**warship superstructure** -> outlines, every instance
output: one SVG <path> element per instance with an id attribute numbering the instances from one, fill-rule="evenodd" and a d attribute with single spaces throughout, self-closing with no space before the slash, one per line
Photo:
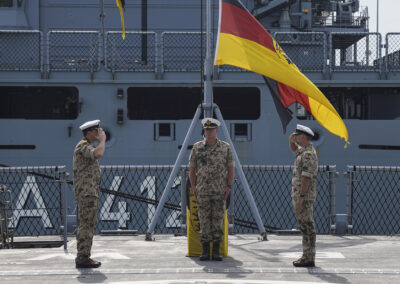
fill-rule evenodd
<path id="1" fill-rule="evenodd" d="M 120 15 L 114 0 L 0 0 L 0 165 L 7 166 L 65 165 L 71 173 L 73 148 L 82 136 L 79 125 L 88 120 L 99 119 L 107 134 L 106 153 L 100 162 L 104 165 L 170 165 L 174 162 L 197 106 L 202 102 L 202 76 L 205 51 L 205 2 L 198 0 L 126 0 L 124 9 L 126 38 L 122 39 Z M 368 7 L 361 7 L 359 0 L 242 0 L 245 6 L 275 38 L 291 59 L 324 93 L 344 120 L 349 132 L 350 145 L 345 150 L 344 141 L 323 129 L 300 104 L 291 106 L 295 117 L 288 126 L 289 132 L 298 123 L 307 124 L 317 134 L 313 141 L 318 153 L 320 164 L 335 165 L 340 173 L 346 172 L 347 165 L 398 165 L 400 113 L 400 34 L 388 34 L 384 37 L 369 30 Z M 213 69 L 214 100 L 220 107 L 241 162 L 250 165 L 289 165 L 294 161 L 288 147 L 288 133 L 284 134 L 269 90 L 260 75 L 230 66 L 220 66 Z M 346 184 L 342 174 L 337 183 L 337 212 L 344 212 Z M 214 45 L 217 35 L 218 13 L 218 1 L 212 1 L 212 25 Z M 200 125 L 191 144 L 202 139 Z"/>

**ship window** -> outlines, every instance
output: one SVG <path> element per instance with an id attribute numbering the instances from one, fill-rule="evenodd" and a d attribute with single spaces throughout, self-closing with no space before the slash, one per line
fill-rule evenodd
<path id="1" fill-rule="evenodd" d="M 171 136 L 171 128 L 169 123 L 160 123 L 159 126 L 159 136 Z"/>
<path id="2" fill-rule="evenodd" d="M 5 119 L 63 119 L 70 120 L 78 118 L 79 100 L 78 89 L 74 87 L 3 87 L 0 87 L 0 118 Z"/>
<path id="3" fill-rule="evenodd" d="M 251 141 L 251 128 L 252 124 L 250 123 L 232 123 L 231 126 L 231 134 L 230 134 L 233 141 Z"/>
<path id="4" fill-rule="evenodd" d="M 0 8 L 5 7 L 13 7 L 13 0 L 0 0 Z"/>
<path id="5" fill-rule="evenodd" d="M 129 120 L 169 120 L 192 119 L 198 106 L 201 102 L 203 96 L 199 87 L 131 87 L 127 89 L 128 97 L 127 101 L 128 115 Z M 252 87 L 215 87 L 213 93 L 215 103 L 220 107 L 224 119 L 229 120 L 255 120 L 259 118 L 260 114 L 260 92 L 258 88 Z"/>
<path id="6" fill-rule="evenodd" d="M 154 140 L 157 141 L 174 141 L 175 139 L 175 123 L 155 123 L 154 126 Z"/>
<path id="7" fill-rule="evenodd" d="M 374 120 L 387 120 L 400 119 L 400 91 L 398 87 L 321 87 L 320 89 L 325 95 L 343 119 Z M 300 106 L 296 109 L 297 119 L 312 119 L 312 117 L 305 109 Z"/>

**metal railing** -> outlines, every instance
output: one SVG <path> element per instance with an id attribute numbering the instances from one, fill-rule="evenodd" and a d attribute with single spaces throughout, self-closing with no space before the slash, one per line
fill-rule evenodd
<path id="1" fill-rule="evenodd" d="M 112 72 L 120 71 L 125 72 L 153 72 L 157 73 L 174 72 L 199 72 L 203 63 L 201 59 L 201 40 L 203 40 L 203 58 L 205 55 L 205 33 L 200 40 L 200 32 L 163 32 L 159 34 L 152 32 L 126 32 L 126 39 L 122 41 L 121 32 L 106 32 L 105 48 L 103 53 L 101 37 L 99 31 L 49 31 L 47 35 L 47 41 L 43 42 L 42 31 L 10 30 L 0 30 L 0 71 L 43 71 L 44 67 L 43 51 L 47 52 L 46 71 L 89 72 L 95 72 L 100 70 L 103 56 L 106 70 Z M 400 33 L 387 33 L 383 53 L 381 54 L 382 39 L 380 33 L 340 32 L 327 33 L 317 32 L 278 32 L 274 34 L 277 41 L 289 57 L 304 72 L 390 72 L 396 72 L 400 70 Z M 246 70 L 227 65 L 217 67 L 217 72 L 242 72 Z M 215 37 L 213 47 L 215 49 Z"/>
<path id="2" fill-rule="evenodd" d="M 387 33 L 386 36 L 386 46 L 385 51 L 386 51 L 384 59 L 385 65 L 387 72 L 396 72 L 400 71 L 400 33 Z"/>
<path id="3" fill-rule="evenodd" d="M 297 229 L 297 222 L 294 213 L 291 196 L 291 183 L 294 166 L 242 166 L 251 189 L 266 230 L 270 231 L 290 230 Z M 329 234 L 334 221 L 335 207 L 334 207 L 336 168 L 335 166 L 319 166 L 319 171 L 317 179 L 317 187 L 318 193 L 317 198 L 314 204 L 314 215 L 317 232 L 321 234 Z M 256 233 L 257 229 L 249 210 L 246 198 L 238 183 L 235 180 L 233 205 L 234 211 L 234 231 L 241 233 Z"/>
<path id="4" fill-rule="evenodd" d="M 48 72 L 52 71 L 89 72 L 94 72 L 100 70 L 100 58 L 99 53 L 100 33 L 96 31 L 49 31 L 47 36 L 48 66 Z"/>
<path id="5" fill-rule="evenodd" d="M 306 32 L 302 33 L 294 32 L 278 32 L 274 34 L 275 39 L 286 54 L 297 66 L 302 72 L 326 72 L 327 64 L 327 54 L 328 48 L 326 34 L 322 32 Z"/>
<path id="6" fill-rule="evenodd" d="M 101 190 L 101 194 L 98 223 L 96 231 L 98 233 L 104 230 L 116 230 L 120 229 L 131 230 L 137 230 L 139 234 L 145 233 L 153 218 L 163 190 L 171 172 L 173 166 L 101 166 L 102 173 Z M 186 171 L 183 166 L 175 181 L 165 206 L 161 212 L 161 216 L 155 230 L 156 233 L 176 233 L 180 232 L 182 223 L 181 214 L 181 193 L 182 181 Z"/>
<path id="7" fill-rule="evenodd" d="M 97 234 L 103 230 L 116 230 L 121 229 L 136 230 L 140 233 L 145 233 L 154 216 L 155 211 L 173 166 L 102 166 L 101 196 Z M 291 200 L 291 182 L 293 166 L 242 166 L 250 186 L 266 229 L 270 231 L 285 230 L 291 230 L 296 228 L 297 224 L 293 211 Z M 187 176 L 187 167 L 183 166 L 174 182 L 173 188 L 159 219 L 154 233 L 180 233 L 186 222 L 186 202 L 185 193 L 188 185 Z M 330 233 L 334 212 L 334 182 L 336 170 L 335 166 L 320 166 L 318 180 L 319 193 L 315 206 L 315 215 L 318 233 Z M 258 229 L 247 203 L 241 184 L 236 179 L 233 189 L 233 193 L 230 200 L 230 208 L 228 212 L 230 221 L 234 226 L 234 232 L 243 233 L 257 233 Z"/>
<path id="8" fill-rule="evenodd" d="M 126 37 L 122 40 L 122 32 L 106 32 L 106 50 L 105 61 L 107 70 L 113 72 L 117 71 L 134 72 L 155 72 L 157 67 L 156 32 L 126 32 Z"/>
<path id="9" fill-rule="evenodd" d="M 381 49 L 381 35 L 378 33 L 359 33 L 337 32 L 329 33 L 330 53 L 330 67 L 332 72 L 379 72 L 382 70 Z"/>
<path id="10" fill-rule="evenodd" d="M 63 235 L 66 243 L 67 213 L 66 195 L 67 187 L 72 190 L 72 182 L 66 180 L 65 166 L 59 167 L 22 167 L 0 168 L 0 185 L 6 187 L 12 194 L 12 206 L 7 208 L 8 228 L 13 231 L 13 236 Z M 106 230 L 135 230 L 143 235 L 152 221 L 163 191 L 173 166 L 148 166 L 102 166 L 101 192 L 98 223 L 96 233 Z M 348 182 L 348 233 L 357 234 L 400 234 L 400 167 L 383 167 L 349 166 L 346 175 Z M 291 182 L 293 166 L 244 165 L 243 169 L 250 187 L 266 231 L 275 232 L 297 230 L 297 224 L 292 206 L 291 195 Z M 162 210 L 155 229 L 154 233 L 184 233 L 186 226 L 186 197 L 189 186 L 186 166 L 182 166 L 174 181 L 172 189 Z M 335 233 L 335 202 L 336 166 L 320 165 L 317 180 L 318 195 L 313 207 L 317 233 L 322 234 Z M 232 233 L 258 233 L 258 228 L 251 212 L 240 182 L 235 180 L 229 203 L 228 215 Z"/>
<path id="11" fill-rule="evenodd" d="M 41 31 L 34 30 L 30 31 L 24 30 L 0 30 L 0 71 L 42 71 L 43 61 L 43 50 L 42 45 L 43 39 Z"/>
<path id="12" fill-rule="evenodd" d="M 201 36 L 201 32 L 163 32 L 161 35 L 161 45 L 162 49 L 161 58 L 161 65 L 162 67 L 161 72 L 200 72 L 201 67 L 204 63 L 204 59 L 206 54 L 206 35 L 205 31 Z M 201 54 L 204 56 L 202 61 Z"/>
<path id="13" fill-rule="evenodd" d="M 387 235 L 400 234 L 400 167 L 368 166 L 349 166 L 346 175 L 348 182 L 348 216 L 347 225 L 348 233 L 357 234 L 368 234 Z"/>
<path id="14" fill-rule="evenodd" d="M 64 245 L 66 245 L 66 231 L 64 230 L 66 223 L 66 202 L 65 193 L 66 177 L 65 166 L 50 166 L 46 167 L 0 167 L 0 185 L 5 186 L 12 194 L 12 205 L 7 210 L 7 215 L 10 219 L 8 223 L 8 228 L 12 230 L 14 236 L 32 236 L 55 235 L 63 236 L 64 240 Z"/>

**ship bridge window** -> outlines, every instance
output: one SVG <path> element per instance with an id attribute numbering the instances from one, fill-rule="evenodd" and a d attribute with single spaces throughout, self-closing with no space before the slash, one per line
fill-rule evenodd
<path id="1" fill-rule="evenodd" d="M 200 87 L 131 87 L 127 89 L 128 96 L 127 100 L 128 116 L 129 120 L 169 120 L 192 119 L 198 106 L 202 100 L 202 93 Z M 258 88 L 254 87 L 215 87 L 213 93 L 214 101 L 220 108 L 224 119 L 229 120 L 257 120 L 260 115 L 260 92 Z"/>
<path id="2" fill-rule="evenodd" d="M 398 87 L 321 87 L 320 89 L 325 95 L 343 119 L 374 120 L 387 120 L 400 119 L 400 91 Z M 300 119 L 312 119 L 312 116 L 302 107 L 298 105 L 296 110 L 297 118 Z"/>
<path id="3" fill-rule="evenodd" d="M 7 7 L 13 7 L 13 0 L 0 0 L 0 8 Z"/>
<path id="4" fill-rule="evenodd" d="M 74 87 L 31 87 L 1 86 L 0 89 L 0 119 L 59 119 L 72 120 L 78 118 L 79 100 L 78 89 Z"/>

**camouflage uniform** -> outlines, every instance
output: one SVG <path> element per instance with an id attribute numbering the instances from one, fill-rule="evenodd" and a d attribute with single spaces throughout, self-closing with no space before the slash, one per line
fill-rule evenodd
<path id="1" fill-rule="evenodd" d="M 73 164 L 74 180 L 74 192 L 78 207 L 77 252 L 76 262 L 78 263 L 90 257 L 93 237 L 97 222 L 97 216 L 99 199 L 101 174 L 97 158 L 94 155 L 95 148 L 85 138 L 76 145 L 74 152 Z"/>
<path id="2" fill-rule="evenodd" d="M 222 226 L 225 209 L 224 194 L 224 190 L 227 185 L 229 167 L 234 167 L 234 162 L 232 152 L 228 143 L 217 139 L 216 143 L 212 145 L 207 144 L 205 140 L 195 143 L 192 150 L 190 158 L 189 166 L 195 169 L 196 175 L 196 187 L 198 191 L 197 199 L 198 205 L 198 211 L 200 226 L 200 240 L 202 243 L 211 241 L 219 243 L 222 239 Z"/>
<path id="3" fill-rule="evenodd" d="M 296 157 L 292 181 L 292 201 L 297 221 L 303 237 L 302 243 L 303 247 L 303 256 L 302 258 L 308 261 L 315 261 L 315 250 L 316 236 L 315 225 L 313 217 L 313 202 L 315 201 L 317 193 L 316 180 L 318 169 L 318 158 L 314 148 L 311 143 L 310 145 L 304 148 L 300 147 L 294 152 Z M 302 209 L 300 212 L 296 210 L 297 204 L 300 196 L 301 182 L 302 175 L 310 178 L 310 184 L 304 198 Z"/>

